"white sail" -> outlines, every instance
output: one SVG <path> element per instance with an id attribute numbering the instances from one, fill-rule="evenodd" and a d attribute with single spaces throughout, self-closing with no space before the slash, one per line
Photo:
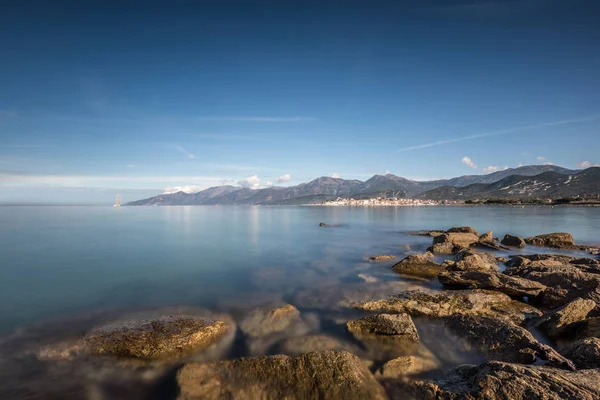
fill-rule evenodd
<path id="1" fill-rule="evenodd" d="M 121 205 L 121 199 L 118 193 L 116 197 L 115 204 L 114 203 L 113 207 L 120 207 Z"/>

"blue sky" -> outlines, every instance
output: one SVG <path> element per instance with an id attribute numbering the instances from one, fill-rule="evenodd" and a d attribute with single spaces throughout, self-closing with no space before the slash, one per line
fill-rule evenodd
<path id="1" fill-rule="evenodd" d="M 552 163 L 572 168 L 600 163 L 600 5 L 585 0 L 445 1 L 395 2 L 371 1 L 219 1 L 192 2 L 172 1 L 1 2 L 0 13 L 0 202 L 110 203 L 119 191 L 127 202 L 182 186 L 198 189 L 225 183 L 253 187 L 297 184 L 326 174 L 361 180 L 387 172 L 413 179 L 436 179 L 531 164 Z"/>

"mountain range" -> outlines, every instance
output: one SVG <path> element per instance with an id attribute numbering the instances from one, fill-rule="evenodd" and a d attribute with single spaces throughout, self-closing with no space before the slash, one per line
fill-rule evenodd
<path id="1" fill-rule="evenodd" d="M 314 204 L 339 197 L 365 198 L 372 197 L 385 197 L 414 198 L 438 200 L 462 200 L 488 198 L 555 198 L 569 196 L 596 194 L 600 193 L 600 168 L 594 167 L 583 170 L 572 170 L 552 165 L 533 165 L 507 169 L 484 175 L 466 175 L 450 179 L 430 181 L 414 181 L 391 174 L 376 175 L 365 181 L 326 177 L 321 177 L 306 183 L 287 187 L 272 187 L 261 189 L 242 188 L 229 185 L 213 187 L 194 193 L 179 192 L 160 195 L 126 204 L 130 206 L 153 205 L 276 205 Z"/>

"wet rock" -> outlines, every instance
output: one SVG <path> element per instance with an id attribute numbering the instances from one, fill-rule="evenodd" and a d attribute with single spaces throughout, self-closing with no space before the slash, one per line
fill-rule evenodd
<path id="1" fill-rule="evenodd" d="M 433 238 L 432 250 L 434 253 L 445 254 L 454 254 L 462 249 L 467 248 L 478 242 L 480 236 L 473 233 L 461 232 L 449 232 Z"/>
<path id="2" fill-rule="evenodd" d="M 596 273 L 596 274 L 600 273 L 600 261 L 589 258 L 579 258 L 565 255 L 549 254 L 536 254 L 532 255 L 510 256 L 510 260 L 507 264 L 507 266 L 513 268 L 525 266 L 546 267 L 556 267 L 564 265 L 571 265 L 576 267 L 584 272 Z"/>
<path id="3" fill-rule="evenodd" d="M 522 248 L 526 246 L 526 243 L 524 239 L 520 237 L 507 234 L 507 236 L 506 234 L 500 244 L 511 247 L 515 247 Z"/>
<path id="4" fill-rule="evenodd" d="M 513 277 L 498 272 L 480 271 L 443 271 L 438 275 L 438 279 L 446 288 L 455 289 L 483 289 L 492 290 L 504 293 L 509 296 L 517 298 L 526 297 L 536 297 L 542 293 L 547 287 L 539 282 L 531 281 L 526 279 Z"/>
<path id="5" fill-rule="evenodd" d="M 541 366 L 529 366 L 492 361 L 478 366 L 462 366 L 450 371 L 442 378 L 434 382 L 420 382 L 406 383 L 398 381 L 387 384 L 386 388 L 391 398 L 408 398 L 432 400 L 486 400 L 501 399 L 520 400 L 541 399 L 556 400 L 561 399 L 594 400 L 600 398 L 600 372 L 596 370 L 571 371 Z"/>
<path id="6" fill-rule="evenodd" d="M 590 299 L 600 305 L 600 276 L 597 274 L 587 273 L 572 265 L 546 266 L 536 266 L 529 264 L 518 267 L 509 267 L 503 272 L 508 275 L 521 277 L 530 280 L 542 283 L 548 287 L 541 299 L 543 304 L 549 307 L 559 307 L 575 299 L 579 298 Z"/>
<path id="7" fill-rule="evenodd" d="M 433 262 L 434 254 L 430 252 L 425 252 L 427 253 L 410 255 L 399 262 L 392 267 L 393 270 L 399 273 L 404 274 L 429 277 L 434 277 L 443 269 L 443 265 L 434 261 Z"/>
<path id="8" fill-rule="evenodd" d="M 306 399 L 314 398 L 325 399 L 384 399 L 385 396 L 381 387 L 363 363 L 355 356 L 347 352 L 326 351 L 305 354 L 293 357 L 280 355 L 268 357 L 253 357 L 221 362 L 198 364 L 187 364 L 177 374 L 180 400 L 207 399 Z"/>
<path id="9" fill-rule="evenodd" d="M 480 236 L 478 232 L 473 228 L 471 227 L 466 226 L 464 227 L 454 227 L 447 230 L 446 233 L 467 233 L 472 234 L 476 236 Z"/>
<path id="10" fill-rule="evenodd" d="M 315 335 L 310 335 L 287 338 L 283 340 L 276 345 L 276 350 L 282 354 L 291 355 L 296 355 L 318 351 L 333 350 L 341 350 L 348 351 L 354 354 L 360 353 L 360 350 L 354 345 L 329 335 L 321 334 L 313 334 Z"/>
<path id="11" fill-rule="evenodd" d="M 355 304 L 355 308 L 366 311 L 389 313 L 406 313 L 412 316 L 442 317 L 460 314 L 486 315 L 507 319 L 521 325 L 528 319 L 541 316 L 541 312 L 532 306 L 513 300 L 503 293 L 481 290 L 449 291 L 444 292 L 420 291 L 408 291 L 384 300 L 372 301 Z"/>
<path id="12" fill-rule="evenodd" d="M 492 232 L 491 230 L 483 234 L 479 237 L 479 242 L 484 243 L 494 243 L 494 237 Z"/>
<path id="13" fill-rule="evenodd" d="M 260 337 L 284 330 L 295 321 L 299 319 L 301 313 L 294 306 L 287 304 L 277 308 L 261 308 L 253 310 L 240 324 L 240 330 L 249 337 Z"/>
<path id="14" fill-rule="evenodd" d="M 329 225 L 323 222 L 320 222 L 319 225 L 321 227 L 325 227 L 329 226 Z"/>
<path id="15" fill-rule="evenodd" d="M 486 250 L 502 251 L 505 250 L 503 251 L 511 250 L 507 247 L 496 243 L 492 243 L 482 242 L 480 241 L 473 246 L 473 247 L 478 248 L 482 248 Z"/>
<path id="16" fill-rule="evenodd" d="M 477 252 L 470 250 L 464 250 L 455 255 L 455 263 L 446 268 L 447 271 L 498 271 L 498 263 L 495 256 L 489 253 Z"/>
<path id="17" fill-rule="evenodd" d="M 371 256 L 369 259 L 372 261 L 387 261 L 392 260 L 397 258 L 396 256 L 392 255 L 377 255 L 375 256 Z"/>
<path id="18" fill-rule="evenodd" d="M 350 321 L 346 324 L 348 331 L 351 332 L 356 339 L 363 341 L 375 339 L 394 343 L 400 341 L 418 342 L 419 338 L 416 328 L 411 317 L 407 314 L 378 314 Z"/>
<path id="19" fill-rule="evenodd" d="M 482 316 L 464 315 L 458 315 L 444 318 L 445 326 L 455 334 L 459 336 L 479 351 L 483 352 L 493 359 L 500 361 L 522 363 L 531 363 L 538 359 L 547 361 L 549 365 L 561 368 L 576 369 L 572 363 L 549 346 L 543 344 L 537 341 L 530 332 L 523 328 L 501 319 Z"/>
<path id="20" fill-rule="evenodd" d="M 445 231 L 441 230 L 428 230 L 430 231 L 424 230 L 420 230 L 422 231 L 410 231 L 405 233 L 412 236 L 422 236 L 435 237 L 445 233 Z"/>
<path id="21" fill-rule="evenodd" d="M 581 369 L 587 369 L 600 368 L 600 338 L 588 338 L 576 342 L 561 351 L 561 354 L 574 362 L 577 367 Z"/>
<path id="22" fill-rule="evenodd" d="M 568 233 L 551 233 L 530 237 L 525 239 L 526 243 L 531 245 L 563 249 L 569 249 L 575 246 L 575 242 L 572 235 Z"/>
<path id="23" fill-rule="evenodd" d="M 110 354 L 122 357 L 157 358 L 172 356 L 192 350 L 202 350 L 217 342 L 226 332 L 228 327 L 223 321 L 216 321 L 188 315 L 177 315 L 148 320 L 135 320 L 116 323 L 97 328 L 86 335 L 85 341 L 91 352 L 98 354 Z"/>
<path id="24" fill-rule="evenodd" d="M 509 260 L 504 257 L 496 257 L 496 261 L 499 263 L 505 263 Z"/>
<path id="25" fill-rule="evenodd" d="M 551 337 L 557 337 L 572 333 L 582 326 L 589 313 L 598 305 L 593 301 L 579 298 L 552 312 L 538 323 L 538 327 Z"/>
<path id="26" fill-rule="evenodd" d="M 398 357 L 387 362 L 377 372 L 375 376 L 387 378 L 395 378 L 405 376 L 416 375 L 435 370 L 441 366 L 439 361 L 432 354 L 429 356 L 415 355 Z"/>

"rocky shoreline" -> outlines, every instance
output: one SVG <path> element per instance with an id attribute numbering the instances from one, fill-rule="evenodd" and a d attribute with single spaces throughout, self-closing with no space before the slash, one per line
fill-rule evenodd
<path id="1" fill-rule="evenodd" d="M 569 233 L 554 233 L 525 238 L 509 235 L 496 239 L 491 231 L 482 234 L 467 226 L 446 230 L 414 232 L 410 234 L 431 237 L 432 244 L 426 252 L 403 257 L 393 254 L 365 256 L 372 266 L 393 275 L 387 282 L 364 272 L 353 289 L 333 287 L 326 291 L 299 290 L 287 300 L 258 306 L 237 315 L 188 307 L 168 308 L 117 315 L 108 313 L 47 324 L 21 330 L 0 341 L 0 374 L 6 383 L 0 391 L 0 397 L 37 399 L 70 398 L 109 399 L 387 399 L 600 399 L 600 249 L 576 244 Z M 535 254 L 523 253 L 523 249 L 540 249 Z M 246 356 L 238 357 L 240 347 Z"/>

